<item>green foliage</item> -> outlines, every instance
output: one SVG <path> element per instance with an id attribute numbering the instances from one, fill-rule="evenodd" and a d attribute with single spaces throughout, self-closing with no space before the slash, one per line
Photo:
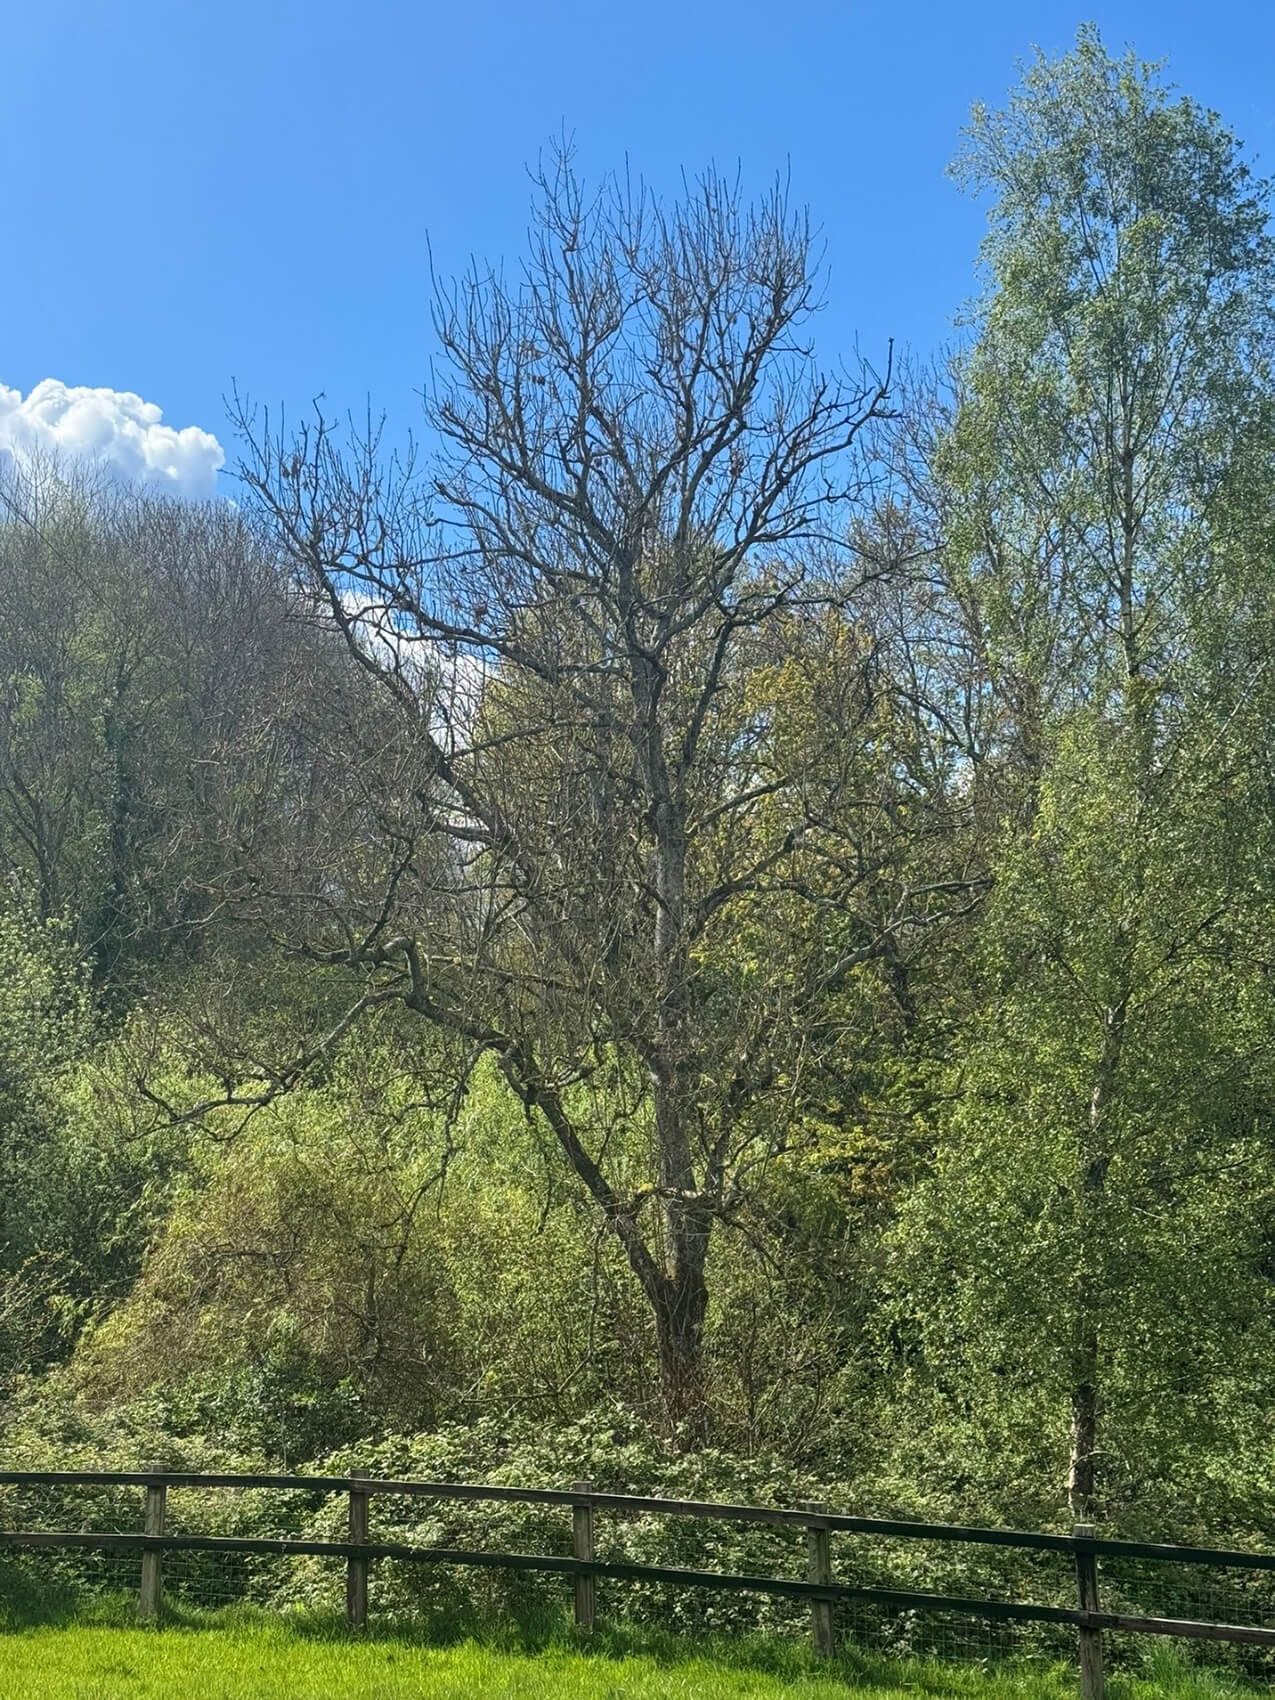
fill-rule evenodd
<path id="1" fill-rule="evenodd" d="M 903 1204 L 891 1241 L 893 1279 L 910 1352 L 905 1398 L 927 1374 L 961 1412 L 962 1476 L 976 1457 L 1025 1456 L 1038 1483 L 1063 1481 L 1077 1300 L 1076 1273 L 1094 1233 L 1096 1319 L 1104 1342 L 1108 1514 L 1202 1525 L 1200 1447 L 1234 1448 L 1269 1395 L 1264 1378 L 1249 1375 L 1271 1311 L 1265 1236 L 1272 1206 L 1269 1060 L 1275 1020 L 1262 965 L 1205 939 L 1217 896 L 1200 876 L 1205 833 L 1181 832 L 1183 797 L 1160 843 L 1124 820 L 1130 789 L 1101 739 L 1073 724 L 1052 761 L 1030 834 L 1007 848 L 983 921 L 979 963 L 983 1006 L 971 1016 L 952 1079 L 934 1167 Z M 1084 1199 L 1084 1141 L 1112 1005 L 1124 1004 L 1120 1081 L 1104 1111 L 1105 1186 L 1097 1206 Z M 1034 1518 L 1055 1513 L 1048 1492 L 1030 1508 Z M 993 1469 L 978 1492 L 995 1493 Z"/>
<path id="2" fill-rule="evenodd" d="M 1 1457 L 17 1465 L 318 1467 L 775 1502 L 820 1497 L 852 1509 L 1061 1527 L 1083 1513 L 1133 1535 L 1264 1546 L 1274 1541 L 1275 1275 L 1275 766 L 1275 262 L 1268 195 L 1222 122 L 1086 27 L 1071 54 L 1032 62 L 1002 111 L 976 110 L 957 175 L 991 202 L 982 293 L 944 395 L 906 408 L 880 464 L 902 472 L 874 512 L 842 510 L 863 575 L 850 592 L 813 541 L 793 535 L 714 590 L 708 542 L 678 556 L 704 596 L 654 551 L 651 597 L 689 598 L 659 682 L 635 649 L 646 710 L 700 752 L 658 846 L 617 657 L 624 629 L 511 594 L 500 653 L 465 705 L 432 695 L 441 663 L 389 624 L 353 660 L 313 602 L 241 515 L 149 503 L 40 475 L 13 492 L 21 516 L 0 528 L 0 1339 Z M 798 1566 L 797 1547 L 776 1531 L 618 1518 L 602 1531 L 608 1557 L 742 1569 Z M 377 1503 L 381 1532 L 408 1540 L 561 1550 L 568 1530 L 554 1510 Z M 556 1610 L 557 1582 L 385 1568 L 383 1609 L 451 1616 Z M 338 1534 L 339 1503 L 246 1495 L 175 1506 L 206 1532 Z M 633 1622 L 695 1633 L 796 1626 L 787 1605 L 626 1591 Z M 912 1548 L 855 1557 L 864 1578 L 967 1592 L 1011 1585 L 994 1556 Z M 268 1562 L 240 1594 L 325 1610 L 333 1579 L 320 1563 Z M 134 1520 L 132 1499 L 94 1488 L 65 1503 L 0 1492 L 10 1515 Z M 687 1370 L 687 1422 L 662 1433 L 668 1364 Z M 882 1614 L 864 1634 L 915 1651 L 928 1630 Z M 230 1582 L 209 1557 L 191 1583 Z M 725 623 L 709 643 L 696 598 Z"/>
<path id="3" fill-rule="evenodd" d="M 965 1015 L 947 1059 L 947 1102 L 935 1118 L 936 1161 L 901 1208 L 891 1248 L 905 1380 L 901 1395 L 948 1410 L 951 1480 L 990 1491 L 984 1459 L 1018 1455 L 1042 1489 L 1035 1515 L 1053 1515 L 1067 1486 L 1074 1514 L 1199 1516 L 1201 1449 L 1234 1447 L 1271 1392 L 1251 1364 L 1268 1323 L 1269 1072 L 1275 1013 L 1263 947 L 1270 909 L 1267 661 L 1272 605 L 1254 468 L 1275 465 L 1269 197 L 1215 116 L 1172 94 L 1133 56 L 1113 61 L 1088 29 L 1068 57 L 1034 64 L 1002 113 L 975 112 L 961 173 L 995 198 L 984 256 L 990 283 L 933 462 L 953 520 L 947 567 L 987 680 L 988 718 L 978 782 L 986 789 L 993 889 L 973 938 Z"/>
<path id="4" fill-rule="evenodd" d="M 44 1231 L 62 1185 L 63 1132 L 66 1118 L 63 1094 L 68 1071 L 85 1050 L 92 1030 L 87 980 L 65 927 L 55 921 L 41 922 L 25 906 L 0 902 L 0 1390 L 14 1373 L 48 1353 L 66 1321 L 60 1298 L 60 1257 L 65 1245 Z"/>

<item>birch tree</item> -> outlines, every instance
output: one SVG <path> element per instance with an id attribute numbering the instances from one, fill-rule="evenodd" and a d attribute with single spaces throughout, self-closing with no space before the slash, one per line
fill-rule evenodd
<path id="1" fill-rule="evenodd" d="M 971 188 L 994 197 L 984 256 L 988 286 L 931 461 L 945 519 L 944 573 L 994 713 L 985 718 L 979 762 L 1018 777 L 998 791 L 1001 816 L 977 1013 L 942 1171 L 957 1197 L 978 1185 L 1008 1269 L 1033 1246 L 1050 1278 L 1014 1276 L 1015 1305 L 1063 1357 L 1069 1422 L 1067 1489 L 1073 1513 L 1088 1520 L 1100 1505 L 1103 1423 L 1114 1363 L 1128 1362 L 1131 1331 L 1148 1324 L 1149 1224 L 1186 1205 L 1179 1183 L 1231 1150 L 1251 1178 L 1263 1162 L 1262 1075 L 1271 1039 L 1259 945 L 1269 908 L 1270 809 L 1266 773 L 1271 687 L 1272 252 L 1268 194 L 1217 117 L 1164 87 L 1154 67 L 1108 56 L 1092 29 L 1067 57 L 1034 62 L 1003 112 L 976 110 L 958 171 Z"/>

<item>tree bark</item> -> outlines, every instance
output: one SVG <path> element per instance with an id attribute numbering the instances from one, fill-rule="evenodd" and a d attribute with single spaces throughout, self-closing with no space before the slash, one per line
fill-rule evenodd
<path id="1" fill-rule="evenodd" d="M 1069 1504 L 1076 1521 L 1089 1522 L 1097 1516 L 1098 1454 L 1100 1439 L 1101 1338 L 1099 1318 L 1102 1289 L 1103 1217 L 1110 1152 L 1109 1122 L 1123 1049 L 1128 993 L 1127 980 L 1119 1003 L 1106 1011 L 1103 1039 L 1083 1141 L 1077 1202 L 1079 1233 L 1078 1264 L 1074 1300 L 1072 1360 L 1071 1439 L 1068 1481 Z"/>
<path id="2" fill-rule="evenodd" d="M 671 1441 L 678 1450 L 693 1450 L 708 1440 L 708 1412 L 702 1348 L 708 1293 L 705 1270 L 708 1236 L 707 1223 L 694 1242 L 687 1236 L 655 1308 L 662 1414 Z"/>
<path id="3" fill-rule="evenodd" d="M 1079 1305 L 1072 1365 L 1073 1383 L 1071 1402 L 1071 1438 L 1068 1483 L 1068 1498 L 1073 1514 L 1081 1520 L 1096 1516 L 1097 1492 L 1097 1457 L 1099 1437 L 1099 1336 L 1097 1327 L 1082 1301 Z"/>

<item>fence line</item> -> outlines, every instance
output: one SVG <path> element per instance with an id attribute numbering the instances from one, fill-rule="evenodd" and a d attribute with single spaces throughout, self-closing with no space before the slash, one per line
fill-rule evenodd
<path id="1" fill-rule="evenodd" d="M 688 1588 L 751 1592 L 810 1601 L 812 1641 L 821 1658 L 834 1652 L 833 1604 L 854 1600 L 905 1610 L 950 1613 L 988 1620 L 1066 1625 L 1077 1629 L 1081 1700 L 1103 1700 L 1103 1631 L 1240 1643 L 1275 1649 L 1275 1629 L 1251 1624 L 1232 1624 L 1104 1611 L 1100 1601 L 1098 1559 L 1104 1557 L 1253 1570 L 1275 1570 L 1275 1555 L 1100 1538 L 1091 1525 L 1078 1525 L 1071 1535 L 859 1517 L 833 1513 L 814 1501 L 792 1508 L 746 1506 L 597 1492 L 588 1481 L 561 1490 L 383 1479 L 356 1472 L 349 1476 L 230 1475 L 144 1469 L 132 1472 L 0 1470 L 0 1486 L 137 1486 L 144 1490 L 142 1531 L 0 1530 L 0 1550 L 82 1549 L 140 1555 L 139 1612 L 150 1621 L 161 1613 L 164 1553 L 199 1552 L 331 1557 L 346 1560 L 346 1614 L 351 1626 L 367 1624 L 369 1566 L 379 1560 L 544 1572 L 573 1579 L 576 1623 L 585 1631 L 596 1625 L 596 1578 L 653 1582 Z M 957 1596 L 836 1581 L 830 1539 L 837 1532 L 1068 1553 L 1075 1560 L 1076 1607 Z M 595 1555 L 595 1516 L 606 1511 L 794 1527 L 807 1533 L 807 1579 L 716 1572 L 603 1560 Z M 441 1500 L 554 1505 L 572 1509 L 572 1557 L 410 1545 L 369 1540 L 370 1502 L 376 1495 L 403 1495 Z M 169 1488 L 300 1491 L 348 1496 L 348 1540 L 165 1534 Z"/>

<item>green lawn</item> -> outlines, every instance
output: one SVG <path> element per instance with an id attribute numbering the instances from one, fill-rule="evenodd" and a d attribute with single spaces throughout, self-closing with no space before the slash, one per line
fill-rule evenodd
<path id="1" fill-rule="evenodd" d="M 617 1644 L 593 1652 L 555 1645 L 536 1651 L 509 1651 L 468 1641 L 442 1647 L 383 1636 L 360 1642 L 300 1627 L 256 1621 L 223 1627 L 144 1629 L 89 1625 L 0 1631 L 0 1697 L 4 1700 L 410 1700 L 693 1700 L 773 1700 L 787 1695 L 808 1700 L 845 1700 L 853 1693 L 881 1700 L 1073 1700 L 1076 1679 L 1069 1672 L 989 1674 L 977 1666 L 877 1663 L 818 1671 L 796 1650 L 760 1657 L 723 1647 L 710 1658 L 664 1646 L 655 1652 L 630 1651 Z M 1221 1678 L 1184 1674 L 1169 1658 L 1157 1680 L 1116 1677 L 1110 1684 L 1111 1700 L 1218 1700 L 1241 1691 Z"/>

